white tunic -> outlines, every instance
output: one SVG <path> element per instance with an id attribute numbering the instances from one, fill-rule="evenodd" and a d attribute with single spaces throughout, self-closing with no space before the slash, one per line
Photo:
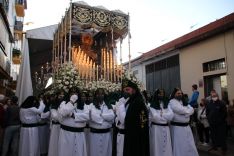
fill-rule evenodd
<path id="1" fill-rule="evenodd" d="M 59 148 L 58 152 L 58 156 L 66 156 L 64 155 L 71 156 L 87 156 L 87 153 L 85 136 L 84 132 L 73 132 L 65 130 L 61 128 L 60 131 L 58 147 Z M 78 109 L 69 102 L 66 105 L 64 101 L 60 106 L 58 110 L 59 114 L 62 116 L 62 120 L 60 121 L 61 125 L 63 125 L 76 128 L 84 128 L 86 125 L 86 123 L 89 119 L 89 111 L 86 105 L 85 105 L 83 110 Z M 73 119 L 72 114 L 74 114 L 74 118 Z"/>
<path id="2" fill-rule="evenodd" d="M 45 154 L 48 153 L 49 142 L 50 132 L 49 117 L 50 119 L 50 111 L 47 111 L 45 114 L 44 112 L 40 114 L 40 119 L 39 123 L 43 124 L 37 128 L 39 128 L 39 138 L 40 148 L 40 152 L 41 154 Z"/>
<path id="3" fill-rule="evenodd" d="M 151 124 L 150 129 L 150 156 L 172 156 L 172 148 L 170 131 L 169 126 L 163 126 Z M 167 109 L 164 109 L 161 104 L 161 109 L 159 110 L 153 109 L 155 108 L 150 107 L 149 112 L 150 113 L 149 115 L 150 123 L 166 124 L 170 122 L 172 119 L 174 114 L 173 113 L 169 105 Z"/>
<path id="4" fill-rule="evenodd" d="M 86 143 L 87 155 L 89 156 L 90 154 L 89 155 L 90 149 L 89 144 L 90 146 L 89 139 L 90 141 L 89 133 L 90 135 L 89 121 L 87 121 L 86 124 L 86 126 L 89 126 L 84 129 Z M 88 109 L 89 113 L 90 111 L 90 105 L 85 104 L 87 109 Z"/>
<path id="5" fill-rule="evenodd" d="M 125 103 L 126 103 L 128 99 L 122 98 L 121 97 L 117 103 L 116 101 L 116 119 L 115 117 L 116 127 L 119 129 L 124 129 L 124 124 L 126 113 Z M 123 156 L 123 152 L 124 140 L 124 134 L 122 134 L 118 132 L 117 136 L 116 151 L 117 152 L 116 155 L 119 156 Z"/>
<path id="6" fill-rule="evenodd" d="M 175 126 L 171 125 L 171 132 L 172 142 L 173 152 L 173 156 L 198 156 L 198 153 L 195 145 L 193 135 L 190 126 Z M 182 123 L 188 123 L 190 119 L 190 116 L 193 114 L 194 110 L 190 105 L 186 106 L 183 106 L 182 101 L 179 101 L 175 99 L 171 99 L 173 100 L 170 100 L 169 104 L 171 108 L 174 113 L 174 116 L 172 121 Z"/>
<path id="7" fill-rule="evenodd" d="M 50 136 L 49 147 L 48 156 L 58 156 L 58 146 L 59 136 L 60 128 L 60 124 L 54 124 L 52 123 Z M 51 120 L 54 122 L 59 122 L 59 115 L 57 110 L 55 109 L 51 109 Z"/>
<path id="8" fill-rule="evenodd" d="M 38 127 L 21 127 L 20 133 L 19 150 L 19 156 L 40 156 L 39 136 L 38 131 Z M 45 106 L 41 101 L 40 104 L 39 108 L 34 107 L 25 109 L 23 108 L 20 109 L 20 119 L 22 123 L 29 124 L 33 124 L 38 123 L 39 119 L 39 116 L 37 115 L 41 114 L 45 107 Z"/>
<path id="9" fill-rule="evenodd" d="M 100 110 L 96 108 L 92 103 L 90 106 L 90 122 L 89 124 L 91 128 L 100 129 L 104 129 L 111 128 L 114 120 L 115 115 L 112 109 L 108 109 L 104 102 L 100 107 Z M 103 133 L 96 133 L 90 132 L 90 156 L 111 156 L 112 154 L 112 137 L 111 132 Z"/>

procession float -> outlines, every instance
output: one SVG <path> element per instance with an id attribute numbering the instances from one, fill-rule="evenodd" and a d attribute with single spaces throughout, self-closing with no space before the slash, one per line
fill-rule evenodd
<path id="1" fill-rule="evenodd" d="M 111 11 L 101 6 L 93 7 L 84 2 L 80 1 L 81 2 L 71 2 L 68 10 L 66 10 L 65 14 L 58 26 L 58 27 L 54 35 L 52 57 L 52 67 L 53 79 L 52 90 L 64 89 L 67 92 L 71 87 L 76 86 L 81 89 L 94 90 L 97 88 L 104 88 L 109 91 L 115 91 L 120 89 L 122 79 L 124 72 L 121 59 L 120 57 L 120 63 L 118 63 L 117 56 L 117 44 L 120 44 L 119 53 L 122 58 L 122 40 L 128 35 L 129 29 L 129 15 L 126 14 L 119 10 L 115 10 Z"/>

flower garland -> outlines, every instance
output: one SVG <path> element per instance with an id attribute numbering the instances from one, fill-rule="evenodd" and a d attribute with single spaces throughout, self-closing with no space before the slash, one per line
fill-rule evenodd
<path id="1" fill-rule="evenodd" d="M 109 81 L 101 80 L 98 81 L 88 82 L 86 86 L 84 86 L 84 89 L 88 90 L 92 90 L 93 91 L 97 89 L 98 88 L 102 88 L 106 91 L 105 92 L 109 93 L 107 92 L 113 92 L 121 90 L 121 83 L 113 83 Z"/>

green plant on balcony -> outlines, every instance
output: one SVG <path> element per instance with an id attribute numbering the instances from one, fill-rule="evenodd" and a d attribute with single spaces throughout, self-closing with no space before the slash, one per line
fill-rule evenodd
<path id="1" fill-rule="evenodd" d="M 21 51 L 18 49 L 13 48 L 13 57 L 19 57 L 21 55 Z"/>

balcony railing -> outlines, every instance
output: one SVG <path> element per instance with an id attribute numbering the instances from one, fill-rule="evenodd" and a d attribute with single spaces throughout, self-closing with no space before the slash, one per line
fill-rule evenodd
<path id="1" fill-rule="evenodd" d="M 15 21 L 15 24 L 14 29 L 19 31 L 23 31 L 23 22 L 21 21 Z"/>

